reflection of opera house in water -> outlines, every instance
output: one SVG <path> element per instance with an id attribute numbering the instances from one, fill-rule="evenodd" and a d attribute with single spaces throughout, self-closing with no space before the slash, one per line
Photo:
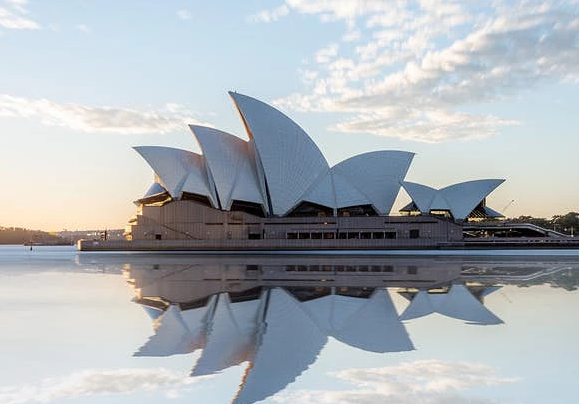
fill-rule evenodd
<path id="1" fill-rule="evenodd" d="M 436 313 L 475 325 L 497 325 L 503 322 L 483 304 L 484 297 L 497 289 L 496 284 L 531 280 L 558 269 L 547 263 L 536 262 L 523 266 L 510 261 L 488 262 L 483 259 L 383 257 L 359 256 L 223 256 L 169 257 L 165 259 L 148 256 L 125 266 L 126 274 L 135 290 L 136 302 L 142 304 L 153 319 L 155 332 L 134 355 L 139 356 L 165 356 L 202 351 L 191 372 L 192 376 L 213 374 L 247 362 L 245 373 L 233 403 L 251 403 L 262 400 L 282 390 L 313 364 L 330 337 L 348 345 L 367 351 L 380 353 L 409 351 L 415 349 L 403 322 Z M 392 299 L 392 293 L 398 293 L 409 301 L 399 314 Z"/>

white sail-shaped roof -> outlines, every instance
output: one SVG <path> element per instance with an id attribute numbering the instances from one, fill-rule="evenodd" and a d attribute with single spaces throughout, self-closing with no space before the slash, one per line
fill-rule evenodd
<path id="1" fill-rule="evenodd" d="M 448 201 L 444 195 L 444 194 L 440 192 L 441 191 L 437 192 L 431 203 L 430 211 L 431 210 L 438 211 L 442 211 L 447 210 L 452 212 L 452 208 Z"/>
<path id="2" fill-rule="evenodd" d="M 245 361 L 252 360 L 255 350 L 257 331 L 257 317 L 261 300 L 254 300 L 232 304 L 227 293 L 221 293 L 212 320 L 208 326 L 207 341 L 200 357 L 191 374 L 192 376 L 207 375 L 221 371 L 229 367 L 237 365 Z"/>
<path id="3" fill-rule="evenodd" d="M 173 198 L 178 199 L 182 192 L 194 193 L 208 197 L 214 208 L 218 206 L 214 191 L 210 185 L 205 166 L 205 160 L 201 155 L 185 150 L 159 146 L 140 146 L 134 148 L 147 162 L 152 168 L 163 186 Z"/>
<path id="4" fill-rule="evenodd" d="M 162 185 L 157 182 L 154 182 L 144 195 L 143 198 L 145 198 L 156 195 L 161 194 L 168 191 L 162 186 Z"/>
<path id="5" fill-rule="evenodd" d="M 214 182 L 222 210 L 230 210 L 233 200 L 246 201 L 264 205 L 264 200 L 261 193 L 254 160 L 249 152 L 249 146 L 246 141 L 228 133 L 213 128 L 195 125 L 189 125 L 199 144 L 205 157 L 208 171 Z"/>
<path id="6" fill-rule="evenodd" d="M 350 180 L 339 172 L 337 172 L 332 169 L 332 176 L 335 194 L 336 196 L 336 208 L 342 208 L 352 206 L 373 204 L 371 200 L 357 188 L 353 186 Z"/>
<path id="7" fill-rule="evenodd" d="M 403 187 L 417 207 L 421 212 L 426 214 L 430 212 L 432 203 L 434 199 L 438 192 L 439 191 L 428 186 L 411 182 L 405 181 L 401 183 Z"/>
<path id="8" fill-rule="evenodd" d="M 258 167 L 258 174 L 260 174 L 259 164 L 261 164 L 271 202 L 271 210 L 274 215 L 284 215 L 301 201 L 304 195 L 319 176 L 324 174 L 328 168 L 327 161 L 313 141 L 299 125 L 275 108 L 251 97 L 233 92 L 229 92 L 243 120 L 250 139 L 255 147 Z"/>
<path id="9" fill-rule="evenodd" d="M 350 187 L 356 188 L 359 192 L 365 196 L 379 213 L 384 214 L 388 214 L 392 207 L 400 189 L 400 184 L 404 179 L 409 168 L 414 155 L 413 153 L 401 151 L 376 151 L 354 156 L 341 162 L 332 168 L 333 172 L 348 180 Z"/>
<path id="10" fill-rule="evenodd" d="M 316 323 L 302 308 L 300 303 L 284 290 L 276 287 L 269 292 L 269 298 L 263 321 L 260 325 L 260 334 L 254 360 L 246 373 L 237 395 L 233 401 L 234 404 L 250 404 L 264 399 L 283 389 L 312 364 L 316 359 L 327 340 L 326 334 L 320 329 Z"/>
<path id="11" fill-rule="evenodd" d="M 336 197 L 332 175 L 330 170 L 328 170 L 319 177 L 306 193 L 302 196 L 302 200 L 333 208 L 337 207 Z"/>
<path id="12" fill-rule="evenodd" d="M 430 294 L 425 291 L 421 291 L 415 295 L 411 302 L 404 312 L 400 315 L 401 320 L 408 320 L 428 315 L 435 312 L 453 318 L 459 319 L 472 324 L 489 325 L 502 324 L 502 320 L 495 315 L 487 308 L 463 285 L 459 284 L 454 284 L 447 293 Z"/>
<path id="13" fill-rule="evenodd" d="M 505 181 L 502 179 L 484 179 L 482 180 L 478 180 L 463 182 L 446 187 L 440 190 L 449 204 L 454 217 L 457 219 L 465 219 L 479 203 L 489 194 L 501 184 Z"/>
<path id="14" fill-rule="evenodd" d="M 422 213 L 427 213 L 434 210 L 446 210 L 450 211 L 455 219 L 461 220 L 466 218 L 484 198 L 505 181 L 502 179 L 484 179 L 459 183 L 448 186 L 438 190 L 423 185 L 410 182 L 403 182 L 402 185 L 412 199 L 415 204 Z M 500 213 L 489 209 L 488 213 L 494 217 L 501 217 Z"/>

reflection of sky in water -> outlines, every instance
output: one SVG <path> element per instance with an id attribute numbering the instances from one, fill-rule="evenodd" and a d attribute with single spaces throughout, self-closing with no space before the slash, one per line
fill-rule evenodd
<path id="1" fill-rule="evenodd" d="M 578 292 L 569 290 L 579 281 L 579 256 L 494 257 L 381 257 L 378 261 L 371 257 L 240 257 L 213 258 L 175 254 L 164 258 L 155 254 L 77 254 L 69 248 L 40 248 L 31 252 L 21 247 L 0 247 L 0 351 L 2 356 L 0 403 L 67 402 L 159 402 L 171 398 L 171 402 L 227 403 L 237 395 L 240 381 L 246 382 L 237 399 L 242 402 L 283 389 L 264 402 L 311 403 L 449 403 L 565 403 L 574 402 L 579 320 L 575 312 L 579 306 Z M 170 309 L 154 322 L 134 299 L 151 307 L 153 311 Z M 186 352 L 197 346 L 205 349 L 165 357 L 160 347 Z M 190 334 L 175 338 L 179 329 Z M 198 340 L 194 338 L 193 324 L 197 324 Z"/>

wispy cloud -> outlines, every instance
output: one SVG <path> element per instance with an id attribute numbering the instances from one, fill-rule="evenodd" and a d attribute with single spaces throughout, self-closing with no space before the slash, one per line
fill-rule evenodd
<path id="1" fill-rule="evenodd" d="M 79 24 L 75 26 L 75 29 L 81 32 L 88 33 L 92 32 L 91 31 L 90 27 L 84 24 Z"/>
<path id="2" fill-rule="evenodd" d="M 39 24 L 33 20 L 27 17 L 29 13 L 26 7 L 28 0 L 0 0 L 0 27 L 7 29 L 14 29 L 18 30 L 29 29 L 39 29 L 41 28 Z"/>
<path id="3" fill-rule="evenodd" d="M 257 13 L 248 17 L 249 22 L 266 22 L 264 23 L 274 22 L 285 16 L 289 14 L 289 9 L 287 5 L 283 5 L 278 7 L 270 10 L 262 10 Z"/>
<path id="4" fill-rule="evenodd" d="M 182 9 L 178 11 L 177 10 L 177 14 L 178 18 L 185 21 L 190 20 L 192 19 L 192 15 L 189 10 L 184 9 Z"/>
<path id="5" fill-rule="evenodd" d="M 514 2 L 501 0 L 484 3 L 464 1 L 420 0 L 413 2 L 385 2 L 378 0 L 286 0 L 287 9 L 297 13 L 317 15 L 321 22 L 343 22 L 345 31 L 339 44 L 334 43 L 321 49 L 314 55 L 315 65 L 308 67 L 304 83 L 305 90 L 274 101 L 280 107 L 308 111 L 331 111 L 350 114 L 349 121 L 336 124 L 333 129 L 348 132 L 363 132 L 412 140 L 436 142 L 452 139 L 468 139 L 492 136 L 505 126 L 517 123 L 510 119 L 464 112 L 465 107 L 477 104 L 490 104 L 517 96 L 540 83 L 550 80 L 579 83 L 579 75 L 576 68 L 579 62 L 579 14 L 575 2 L 527 0 Z"/>
<path id="6" fill-rule="evenodd" d="M 168 396 L 174 397 L 181 390 L 198 380 L 164 369 L 129 369 L 107 370 L 87 370 L 62 378 L 46 379 L 38 383 L 16 386 L 0 387 L 0 403 L 7 404 L 43 403 L 52 401 L 98 395 L 123 394 L 141 391 L 164 390 Z"/>
<path id="7" fill-rule="evenodd" d="M 421 360 L 402 364 L 398 366 L 368 369 L 351 369 L 330 373 L 335 377 L 354 385 L 355 389 L 335 391 L 303 390 L 292 393 L 282 393 L 275 399 L 279 402 L 290 403 L 324 404 L 328 403 L 351 404 L 368 404 L 390 402 L 400 404 L 426 403 L 431 404 L 444 404 L 448 403 L 459 404 L 479 404 L 495 402 L 482 398 L 474 398 L 461 395 L 464 391 L 474 387 L 491 386 L 517 382 L 517 379 L 497 376 L 492 368 L 476 364 L 447 362 L 435 360 Z"/>
<path id="8" fill-rule="evenodd" d="M 182 105 L 170 103 L 158 109 L 142 110 L 137 109 L 102 106 L 90 106 L 75 104 L 61 104 L 45 99 L 31 99 L 0 94 L 0 116 L 33 119 L 39 119 L 44 125 L 66 127 L 72 130 L 95 133 L 140 134 L 157 133 L 161 134 L 170 133 L 186 129 L 186 125 L 194 123 L 208 125 L 192 117 L 194 113 Z"/>

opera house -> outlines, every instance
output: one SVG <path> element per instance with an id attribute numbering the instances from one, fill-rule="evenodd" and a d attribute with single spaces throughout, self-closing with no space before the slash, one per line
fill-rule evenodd
<path id="1" fill-rule="evenodd" d="M 160 146 L 140 146 L 134 148 L 151 167 L 154 173 L 154 182 L 144 196 L 136 201 L 138 213 L 130 220 L 126 233 L 126 241 L 83 244 L 84 249 L 233 250 L 368 249 L 434 247 L 446 242 L 460 242 L 463 238 L 463 224 L 473 220 L 503 217 L 485 205 L 486 198 L 504 179 L 485 179 L 454 184 L 441 189 L 404 181 L 414 156 L 411 152 L 387 150 L 369 152 L 351 157 L 333 166 L 329 165 L 321 151 L 301 127 L 277 109 L 254 98 L 234 92 L 229 92 L 244 125 L 248 140 L 210 127 L 189 125 L 202 153 Z M 401 187 L 410 196 L 411 202 L 396 215 L 390 214 Z"/>

